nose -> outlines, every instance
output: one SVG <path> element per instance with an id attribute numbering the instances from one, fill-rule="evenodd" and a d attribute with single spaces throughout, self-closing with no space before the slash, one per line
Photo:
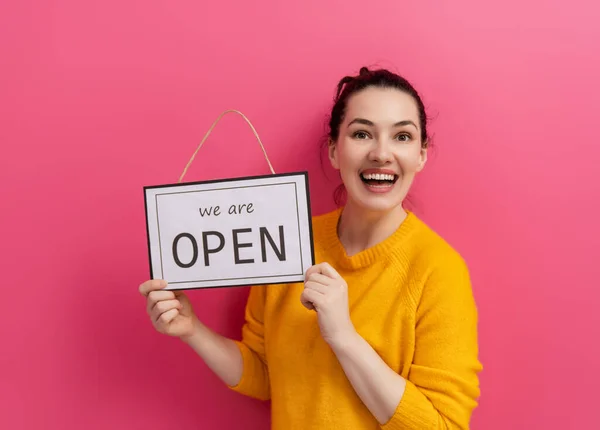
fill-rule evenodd
<path id="1" fill-rule="evenodd" d="M 386 163 L 392 160 L 392 155 L 391 151 L 390 146 L 386 139 L 373 139 L 373 146 L 369 154 L 369 159 L 376 162 L 381 163 Z"/>

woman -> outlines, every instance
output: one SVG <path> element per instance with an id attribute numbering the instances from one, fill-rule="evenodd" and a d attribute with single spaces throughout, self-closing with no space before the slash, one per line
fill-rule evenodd
<path id="1" fill-rule="evenodd" d="M 259 286 L 251 287 L 241 342 L 223 337 L 201 324 L 183 293 L 164 290 L 165 281 L 151 279 L 140 286 L 140 292 L 147 297 L 147 310 L 157 331 L 178 337 L 188 344 L 232 390 L 260 399 L 271 399 L 273 429 L 466 429 L 479 395 L 478 372 L 477 312 L 466 266 L 461 256 L 411 212 L 402 207 L 413 180 L 426 164 L 428 143 L 427 118 L 421 98 L 407 80 L 388 71 L 362 68 L 358 76 L 341 79 L 331 115 L 328 150 L 332 166 L 339 170 L 347 196 L 344 207 L 314 218 L 313 225 L 316 264 L 307 271 L 304 284 Z"/>

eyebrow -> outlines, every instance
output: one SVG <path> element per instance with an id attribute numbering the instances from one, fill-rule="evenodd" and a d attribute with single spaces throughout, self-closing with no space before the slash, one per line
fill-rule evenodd
<path id="1" fill-rule="evenodd" d="M 369 120 L 361 118 L 355 118 L 348 124 L 349 126 L 355 123 L 371 126 L 375 126 L 373 122 Z M 404 126 L 411 125 L 417 129 L 418 131 L 418 127 L 413 121 L 409 120 L 404 120 L 398 122 L 394 124 L 394 127 Z"/>

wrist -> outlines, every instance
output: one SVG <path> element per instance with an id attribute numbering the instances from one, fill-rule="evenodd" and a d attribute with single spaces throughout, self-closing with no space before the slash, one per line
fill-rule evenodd
<path id="1" fill-rule="evenodd" d="M 350 351 L 357 345 L 361 338 L 357 331 L 353 327 L 352 329 L 338 335 L 332 338 L 328 343 L 329 345 L 336 354 L 343 353 Z"/>
<path id="2" fill-rule="evenodd" d="M 195 343 L 197 339 L 201 337 L 206 328 L 200 321 L 198 318 L 193 318 L 191 331 L 178 337 L 180 340 L 189 345 Z"/>

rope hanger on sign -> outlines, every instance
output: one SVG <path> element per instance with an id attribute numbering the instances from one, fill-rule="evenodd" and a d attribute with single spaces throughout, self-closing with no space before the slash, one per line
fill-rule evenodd
<path id="1" fill-rule="evenodd" d="M 237 113 L 245 120 L 252 130 L 263 152 L 265 159 L 269 166 L 271 173 L 275 174 L 274 169 L 269 159 L 265 148 L 259 137 L 257 132 L 255 128 L 246 116 L 242 112 L 233 109 L 229 109 L 221 113 L 217 118 L 209 129 L 200 143 L 196 149 L 185 167 L 177 183 L 181 183 L 187 171 L 191 165 L 196 155 L 208 137 L 222 117 L 228 113 Z"/>

